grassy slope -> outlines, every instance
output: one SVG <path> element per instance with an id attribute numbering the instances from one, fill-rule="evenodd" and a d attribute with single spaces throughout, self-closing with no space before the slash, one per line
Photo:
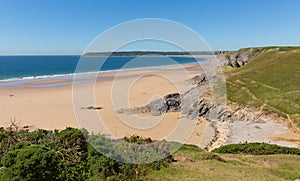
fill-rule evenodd
<path id="1" fill-rule="evenodd" d="M 224 71 L 228 77 L 227 82 L 228 99 L 231 101 L 250 106 L 257 107 L 270 112 L 276 112 L 284 116 L 290 116 L 297 124 L 300 128 L 300 47 L 283 47 L 281 48 L 265 48 L 263 53 L 260 54 L 255 60 L 243 67 L 236 69 L 225 68 Z"/>
<path id="2" fill-rule="evenodd" d="M 294 180 L 300 177 L 300 156 L 294 155 L 245 155 L 237 154 L 239 155 L 227 154 L 218 154 L 205 152 L 190 146 L 186 146 L 177 152 L 174 156 L 183 156 L 191 158 L 195 161 L 194 162 L 188 161 L 181 161 L 172 163 L 168 168 L 164 168 L 159 171 L 153 171 L 148 174 L 146 178 L 148 180 L 252 180 Z"/>
<path id="3" fill-rule="evenodd" d="M 268 47 L 256 50 L 264 52 L 253 61 L 247 65 L 238 69 L 227 67 L 224 68 L 224 72 L 228 77 L 227 82 L 228 100 L 246 105 L 260 108 L 270 112 L 276 112 L 284 116 L 289 116 L 300 126 L 300 47 Z M 175 156 L 182 156 L 192 158 L 195 162 L 187 161 L 181 161 L 172 163 L 170 167 L 157 171 L 150 172 L 147 177 L 148 180 L 252 180 L 291 180 L 300 179 L 300 156 L 294 155 L 260 155 L 224 154 L 208 153 L 191 146 L 186 146 L 175 154 Z M 220 162 L 220 157 L 224 160 Z"/>

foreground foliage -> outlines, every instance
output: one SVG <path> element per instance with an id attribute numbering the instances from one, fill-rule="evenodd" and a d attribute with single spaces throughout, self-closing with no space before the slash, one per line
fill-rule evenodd
<path id="1" fill-rule="evenodd" d="M 90 135 L 84 130 L 80 130 L 72 128 L 67 128 L 61 131 L 54 131 L 38 130 L 30 132 L 25 130 L 18 131 L 14 126 L 8 129 L 0 129 L 0 156 L 1 160 L 0 167 L 0 180 L 6 181 L 53 180 L 87 180 L 91 181 L 106 180 L 216 180 L 284 180 L 294 180 L 300 177 L 300 156 L 290 154 L 299 154 L 299 149 L 294 149 L 265 144 L 247 144 L 231 145 L 225 146 L 212 152 L 205 152 L 196 146 L 190 145 L 184 145 L 175 153 L 171 152 L 173 148 L 179 144 L 163 141 L 159 142 L 154 141 L 149 138 L 143 138 L 135 135 L 128 138 L 124 138 L 120 144 L 113 145 L 114 142 L 101 135 Z M 147 157 L 157 149 L 159 149 L 158 153 L 167 157 L 150 163 L 140 164 L 132 164 L 119 162 L 106 156 L 108 154 L 115 154 L 121 160 L 125 160 L 135 151 L 141 151 L 129 160 L 134 161 L 138 161 Z M 139 147 L 144 144 L 151 145 L 148 147 Z M 261 155 L 261 154 L 281 154 L 279 155 Z M 105 150 L 104 155 L 97 150 L 103 151 Z M 148 157 L 151 159 L 157 159 L 154 153 L 154 158 Z M 142 151 L 138 149 L 147 149 Z M 252 154 L 246 156 L 243 154 Z M 260 154 L 255 157 L 254 154 Z"/>
<path id="2" fill-rule="evenodd" d="M 0 157 L 1 161 L 0 166 L 0 180 L 58 180 L 72 180 L 76 181 L 85 180 L 101 180 L 105 179 L 116 180 L 139 180 L 150 170 L 158 170 L 169 165 L 172 160 L 172 156 L 163 159 L 152 163 L 142 164 L 136 164 L 122 163 L 112 159 L 103 154 L 98 151 L 88 143 L 89 136 L 86 131 L 73 128 L 67 128 L 61 131 L 54 131 L 38 130 L 30 132 L 25 130 L 20 131 L 15 127 L 0 130 Z M 93 141 L 97 140 L 100 144 L 98 145 L 106 148 L 111 151 L 116 150 L 116 147 L 108 147 L 109 145 L 102 140 L 109 140 L 101 135 L 90 135 Z M 145 139 L 137 136 L 133 136 L 124 140 L 141 144 L 153 142 L 150 138 Z M 116 152 L 117 156 L 121 158 L 127 155 Z M 143 157 L 143 151 L 139 155 Z"/>
<path id="3" fill-rule="evenodd" d="M 5 181 L 5 180 L 9 181 L 18 180 L 47 180 L 51 181 L 52 180 L 56 180 L 56 176 L 58 175 L 58 169 L 56 166 L 59 162 L 59 155 L 54 151 L 50 149 L 40 145 L 30 146 L 21 143 L 17 145 L 13 149 L 13 150 L 4 155 L 1 162 L 4 167 L 1 175 L 0 180 Z"/>

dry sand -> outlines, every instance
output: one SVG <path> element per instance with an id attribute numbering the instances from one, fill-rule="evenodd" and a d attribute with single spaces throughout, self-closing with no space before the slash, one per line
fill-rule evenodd
<path id="1" fill-rule="evenodd" d="M 82 92 L 79 97 L 82 101 L 73 108 L 72 85 L 68 85 L 56 87 L 34 88 L 29 86 L 23 87 L 0 88 L 0 127 L 8 127 L 11 120 L 15 119 L 20 126 L 28 126 L 32 129 L 63 129 L 67 127 L 84 127 L 92 131 L 98 131 L 102 123 L 113 137 L 120 137 L 129 136 L 135 134 L 156 139 L 165 139 L 180 125 L 179 122 L 184 120 L 180 118 L 179 113 L 168 113 L 161 117 L 157 117 L 146 115 L 135 115 L 135 118 L 129 115 L 118 115 L 115 111 L 121 108 L 140 106 L 144 106 L 154 99 L 165 96 L 166 94 L 185 91 L 191 87 L 183 83 L 185 79 L 192 77 L 197 74 L 201 73 L 201 67 L 193 65 L 185 65 L 187 72 L 172 66 L 164 68 L 143 70 L 137 70 L 125 71 L 118 74 L 110 74 L 100 75 L 100 81 L 92 85 L 88 83 L 76 85 L 75 88 L 78 92 Z M 206 121 L 200 121 L 194 120 L 195 128 L 188 133 L 184 133 L 187 128 L 181 128 L 176 132 L 184 135 L 176 135 L 186 137 L 182 140 L 194 144 L 199 145 L 206 126 Z M 32 82 L 31 85 L 40 85 L 58 82 L 69 82 L 73 80 L 53 80 L 49 81 L 44 81 Z M 100 110 L 93 110 L 81 109 L 89 106 L 98 106 L 103 108 Z M 95 97 L 91 96 L 87 90 L 91 87 L 95 87 Z M 94 98 L 95 104 L 88 102 L 90 96 Z M 191 139 L 187 138 L 191 133 Z"/>
<path id="2" fill-rule="evenodd" d="M 98 76 L 98 80 L 95 84 L 91 83 L 77 84 L 73 86 L 69 85 L 54 87 L 35 88 L 31 85 L 44 85 L 65 82 L 70 82 L 74 80 L 62 80 L 40 81 L 32 82 L 28 86 L 22 87 L 0 88 L 0 127 L 8 127 L 11 120 L 15 119 L 20 127 L 27 126 L 31 129 L 63 129 L 67 127 L 82 127 L 86 128 L 91 132 L 96 132 L 100 131 L 113 137 L 118 138 L 135 134 L 154 139 L 164 139 L 193 144 L 204 148 L 208 145 L 215 135 L 215 131 L 205 119 L 201 118 L 198 120 L 187 120 L 181 117 L 180 113 L 167 113 L 160 117 L 143 114 L 138 115 L 116 114 L 119 109 L 146 105 L 152 100 L 165 96 L 166 94 L 178 92 L 182 93 L 192 87 L 183 81 L 201 73 L 201 67 L 193 65 L 185 65 L 184 70 L 174 66 L 156 69 L 134 70 L 111 74 L 105 74 Z M 290 146 L 289 142 L 295 145 L 300 145 L 299 139 L 294 140 L 296 136 L 290 134 L 286 126 L 272 123 L 266 123 L 259 125 L 251 124 L 244 122 L 237 122 L 223 125 L 220 135 L 221 139 L 211 145 L 212 149 L 224 144 L 244 142 L 268 142 Z M 89 106 L 101 107 L 103 109 L 97 110 L 81 109 Z M 73 94 L 76 101 L 73 100 Z M 95 96 L 92 95 L 94 90 Z"/>

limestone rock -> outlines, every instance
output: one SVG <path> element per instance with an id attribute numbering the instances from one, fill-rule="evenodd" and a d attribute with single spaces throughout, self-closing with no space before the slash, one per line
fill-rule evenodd
<path id="1" fill-rule="evenodd" d="M 157 99 L 159 100 L 155 100 L 149 103 L 150 113 L 155 116 L 158 116 L 166 112 L 167 112 L 167 108 L 168 108 L 164 100 L 162 99 Z"/>
<path id="2" fill-rule="evenodd" d="M 253 60 L 260 54 L 262 53 L 263 49 L 261 48 L 248 48 L 246 49 L 240 49 L 239 51 L 235 52 L 220 52 L 218 56 L 217 56 L 219 61 L 221 62 L 221 65 L 228 65 L 234 67 L 241 67 L 247 64 Z"/>

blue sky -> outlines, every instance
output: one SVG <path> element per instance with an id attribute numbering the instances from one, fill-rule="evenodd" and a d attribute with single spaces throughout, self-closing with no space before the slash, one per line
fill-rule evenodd
<path id="1" fill-rule="evenodd" d="M 294 0 L 188 0 L 184 1 L 174 0 L 93 0 L 80 1 L 78 0 L 47 0 L 43 1 L 37 0 L 2 0 L 0 6 L 0 55 L 17 54 L 80 54 L 92 40 L 105 30 L 120 23 L 131 20 L 141 18 L 162 18 L 176 21 L 185 25 L 194 30 L 205 39 L 208 44 L 215 50 L 235 50 L 242 47 L 247 47 L 271 45 L 300 45 L 300 0 Z M 145 50 L 146 49 L 164 50 L 165 47 L 158 44 L 155 48 L 140 45 L 135 47 L 131 47 L 132 50 L 137 49 Z"/>

